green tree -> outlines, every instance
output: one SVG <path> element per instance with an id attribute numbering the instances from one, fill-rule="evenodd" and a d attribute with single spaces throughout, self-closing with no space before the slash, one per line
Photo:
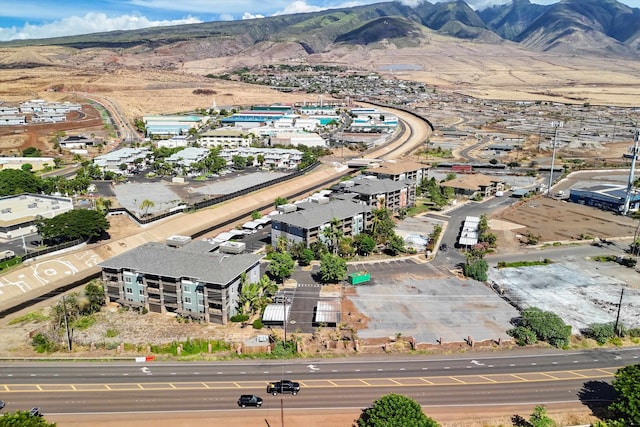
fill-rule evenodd
<path id="1" fill-rule="evenodd" d="M 149 209 L 154 207 L 155 205 L 156 204 L 152 201 L 148 199 L 144 199 L 141 203 L 139 207 L 139 209 L 143 210 L 143 216 L 145 216 L 149 213 L 148 212 Z"/>
<path id="2" fill-rule="evenodd" d="M 33 168 L 33 165 L 29 163 L 24 163 L 23 165 L 22 163 L 21 170 L 22 170 L 26 172 L 31 172 Z"/>
<path id="3" fill-rule="evenodd" d="M 404 244 L 404 239 L 400 236 L 394 233 L 395 234 L 391 235 L 387 243 L 386 248 L 389 253 L 394 256 L 406 251 Z"/>
<path id="4" fill-rule="evenodd" d="M 289 277 L 293 271 L 295 264 L 293 259 L 289 253 L 285 252 L 274 252 L 271 256 L 271 260 L 269 266 L 269 270 L 273 276 L 281 282 L 283 282 L 285 278 Z"/>
<path id="5" fill-rule="evenodd" d="M 321 232 L 321 234 L 324 240 L 332 254 L 337 255 L 339 247 L 338 243 L 344 234 L 341 225 L 340 220 L 336 218 L 333 218 L 328 226 L 324 227 Z"/>
<path id="6" fill-rule="evenodd" d="M 254 220 L 258 219 L 262 217 L 262 214 L 258 211 L 253 211 L 251 214 L 251 219 Z"/>
<path id="7" fill-rule="evenodd" d="M 276 208 L 279 206 L 284 205 L 289 203 L 289 200 L 285 198 L 281 197 L 277 197 L 275 200 L 274 204 Z"/>
<path id="8" fill-rule="evenodd" d="M 56 427 L 56 423 L 48 423 L 44 417 L 31 415 L 28 411 L 18 411 L 14 412 L 7 412 L 0 417 L 0 427 Z"/>
<path id="9" fill-rule="evenodd" d="M 244 157 L 237 155 L 233 155 L 232 158 L 233 167 L 236 169 L 245 169 L 247 165 L 247 161 Z"/>
<path id="10" fill-rule="evenodd" d="M 336 283 L 346 278 L 347 274 L 347 265 L 345 260 L 338 256 L 327 253 L 321 257 L 320 272 L 320 278 L 325 283 Z"/>
<path id="11" fill-rule="evenodd" d="M 110 226 L 108 220 L 98 211 L 82 209 L 75 209 L 49 219 L 40 217 L 36 219 L 35 224 L 39 234 L 45 239 L 49 240 L 58 239 L 62 240 L 87 239 L 99 238 Z"/>
<path id="12" fill-rule="evenodd" d="M 544 341 L 556 347 L 563 347 L 569 345 L 569 338 L 571 334 L 571 326 L 565 324 L 563 320 L 556 314 L 548 311 L 543 311 L 536 307 L 531 307 L 524 310 L 522 313 L 519 326 L 531 330 L 536 336 L 538 340 Z M 509 335 L 514 336 L 515 329 L 506 331 Z"/>
<path id="13" fill-rule="evenodd" d="M 375 249 L 376 245 L 375 240 L 369 235 L 365 233 L 362 233 L 355 236 L 354 241 L 358 254 L 363 255 L 367 255 L 371 253 Z"/>
<path id="14" fill-rule="evenodd" d="M 391 217 L 390 211 L 387 208 L 384 207 L 372 210 L 373 215 L 370 226 L 370 234 L 376 242 L 376 244 L 386 244 L 391 236 L 394 234 L 395 225 Z"/>
<path id="15" fill-rule="evenodd" d="M 420 405 L 414 400 L 408 397 L 397 394 L 388 394 L 373 402 L 372 406 L 363 410 L 357 421 L 358 427 L 439 427 L 438 423 L 424 414 Z"/>
<path id="16" fill-rule="evenodd" d="M 95 280 L 93 280 L 85 286 L 84 291 L 84 295 L 88 301 L 88 308 L 89 313 L 99 312 L 105 303 L 105 296 L 104 289 L 101 283 L 100 283 Z"/>
<path id="17" fill-rule="evenodd" d="M 615 419 L 622 421 L 626 425 L 640 425 L 640 364 L 626 366 L 618 370 L 612 383 L 614 389 L 617 395 L 616 400 L 611 404 L 609 408 L 615 416 Z"/>
<path id="18" fill-rule="evenodd" d="M 304 266 L 308 266 L 314 259 L 314 254 L 312 250 L 308 248 L 304 248 L 301 252 L 298 261 L 300 265 Z"/>
<path id="19" fill-rule="evenodd" d="M 4 169 L 0 171 L 0 196 L 4 196 L 28 193 L 39 193 L 44 187 L 43 180 L 29 172 L 19 169 Z"/>
<path id="20" fill-rule="evenodd" d="M 22 156 L 25 157 L 41 157 L 42 154 L 40 150 L 34 147 L 28 147 L 22 151 Z"/>

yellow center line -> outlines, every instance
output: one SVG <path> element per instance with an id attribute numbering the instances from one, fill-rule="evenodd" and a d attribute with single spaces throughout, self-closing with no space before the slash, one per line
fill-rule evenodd
<path id="1" fill-rule="evenodd" d="M 410 387 L 439 386 L 454 386 L 478 384 L 487 384 L 486 380 L 491 384 L 513 384 L 517 382 L 536 382 L 567 381 L 591 378 L 613 377 L 619 368 L 583 369 L 582 370 L 537 372 L 509 374 L 496 374 L 474 375 L 391 378 L 359 378 L 347 379 L 352 384 L 344 385 L 345 379 L 314 380 L 314 386 L 308 386 L 301 382 L 301 386 L 310 388 L 380 386 L 382 381 L 388 381 L 387 387 L 403 386 Z M 237 389 L 254 388 L 257 381 L 237 381 L 235 382 L 189 382 L 179 383 L 179 388 L 173 383 L 136 383 L 106 384 L 93 383 L 87 384 L 2 384 L 0 388 L 0 394 L 7 393 L 52 392 L 49 387 L 56 387 L 55 392 L 83 392 L 91 388 L 95 391 L 156 390 L 175 390 L 188 388 L 225 389 Z M 570 374 L 576 378 L 569 378 L 559 375 L 563 373 Z M 527 379 L 526 375 L 534 375 L 538 377 Z M 66 390 L 58 390 L 64 386 L 69 388 Z M 477 381 L 478 377 L 485 381 Z"/>
<path id="2" fill-rule="evenodd" d="M 538 373 L 541 375 L 543 375 L 552 379 L 562 379 L 555 376 L 542 372 Z"/>

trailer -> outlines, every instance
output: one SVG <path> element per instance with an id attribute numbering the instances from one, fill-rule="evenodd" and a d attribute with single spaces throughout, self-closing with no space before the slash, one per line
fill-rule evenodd
<path id="1" fill-rule="evenodd" d="M 362 271 L 358 272 L 350 273 L 348 276 L 349 283 L 352 285 L 362 284 L 370 281 L 370 275 L 371 274 L 366 271 Z"/>

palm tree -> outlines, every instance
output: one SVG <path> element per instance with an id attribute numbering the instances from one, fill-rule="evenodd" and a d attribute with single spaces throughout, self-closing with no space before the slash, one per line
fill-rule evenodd
<path id="1" fill-rule="evenodd" d="M 146 199 L 142 201 L 139 207 L 139 209 L 144 210 L 144 212 L 143 216 L 145 216 L 148 214 L 148 210 L 156 205 L 155 204 L 152 200 Z"/>

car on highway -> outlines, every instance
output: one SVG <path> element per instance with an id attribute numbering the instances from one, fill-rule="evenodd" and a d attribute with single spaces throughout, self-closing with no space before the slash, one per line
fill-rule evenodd
<path id="1" fill-rule="evenodd" d="M 1 400 L 0 401 L 0 409 L 3 409 L 5 406 L 5 402 Z"/>
<path id="2" fill-rule="evenodd" d="M 284 394 L 289 393 L 295 396 L 300 390 L 300 386 L 298 382 L 294 382 L 290 380 L 283 380 L 281 381 L 269 383 L 266 390 L 268 394 L 276 395 L 279 393 Z"/>
<path id="3" fill-rule="evenodd" d="M 263 399 L 255 395 L 241 395 L 237 402 L 239 406 L 243 408 L 249 406 L 261 407 L 262 403 L 263 403 Z"/>
<path id="4" fill-rule="evenodd" d="M 41 417 L 42 415 L 42 414 L 39 407 L 33 407 L 30 411 L 30 416 L 35 417 Z"/>

